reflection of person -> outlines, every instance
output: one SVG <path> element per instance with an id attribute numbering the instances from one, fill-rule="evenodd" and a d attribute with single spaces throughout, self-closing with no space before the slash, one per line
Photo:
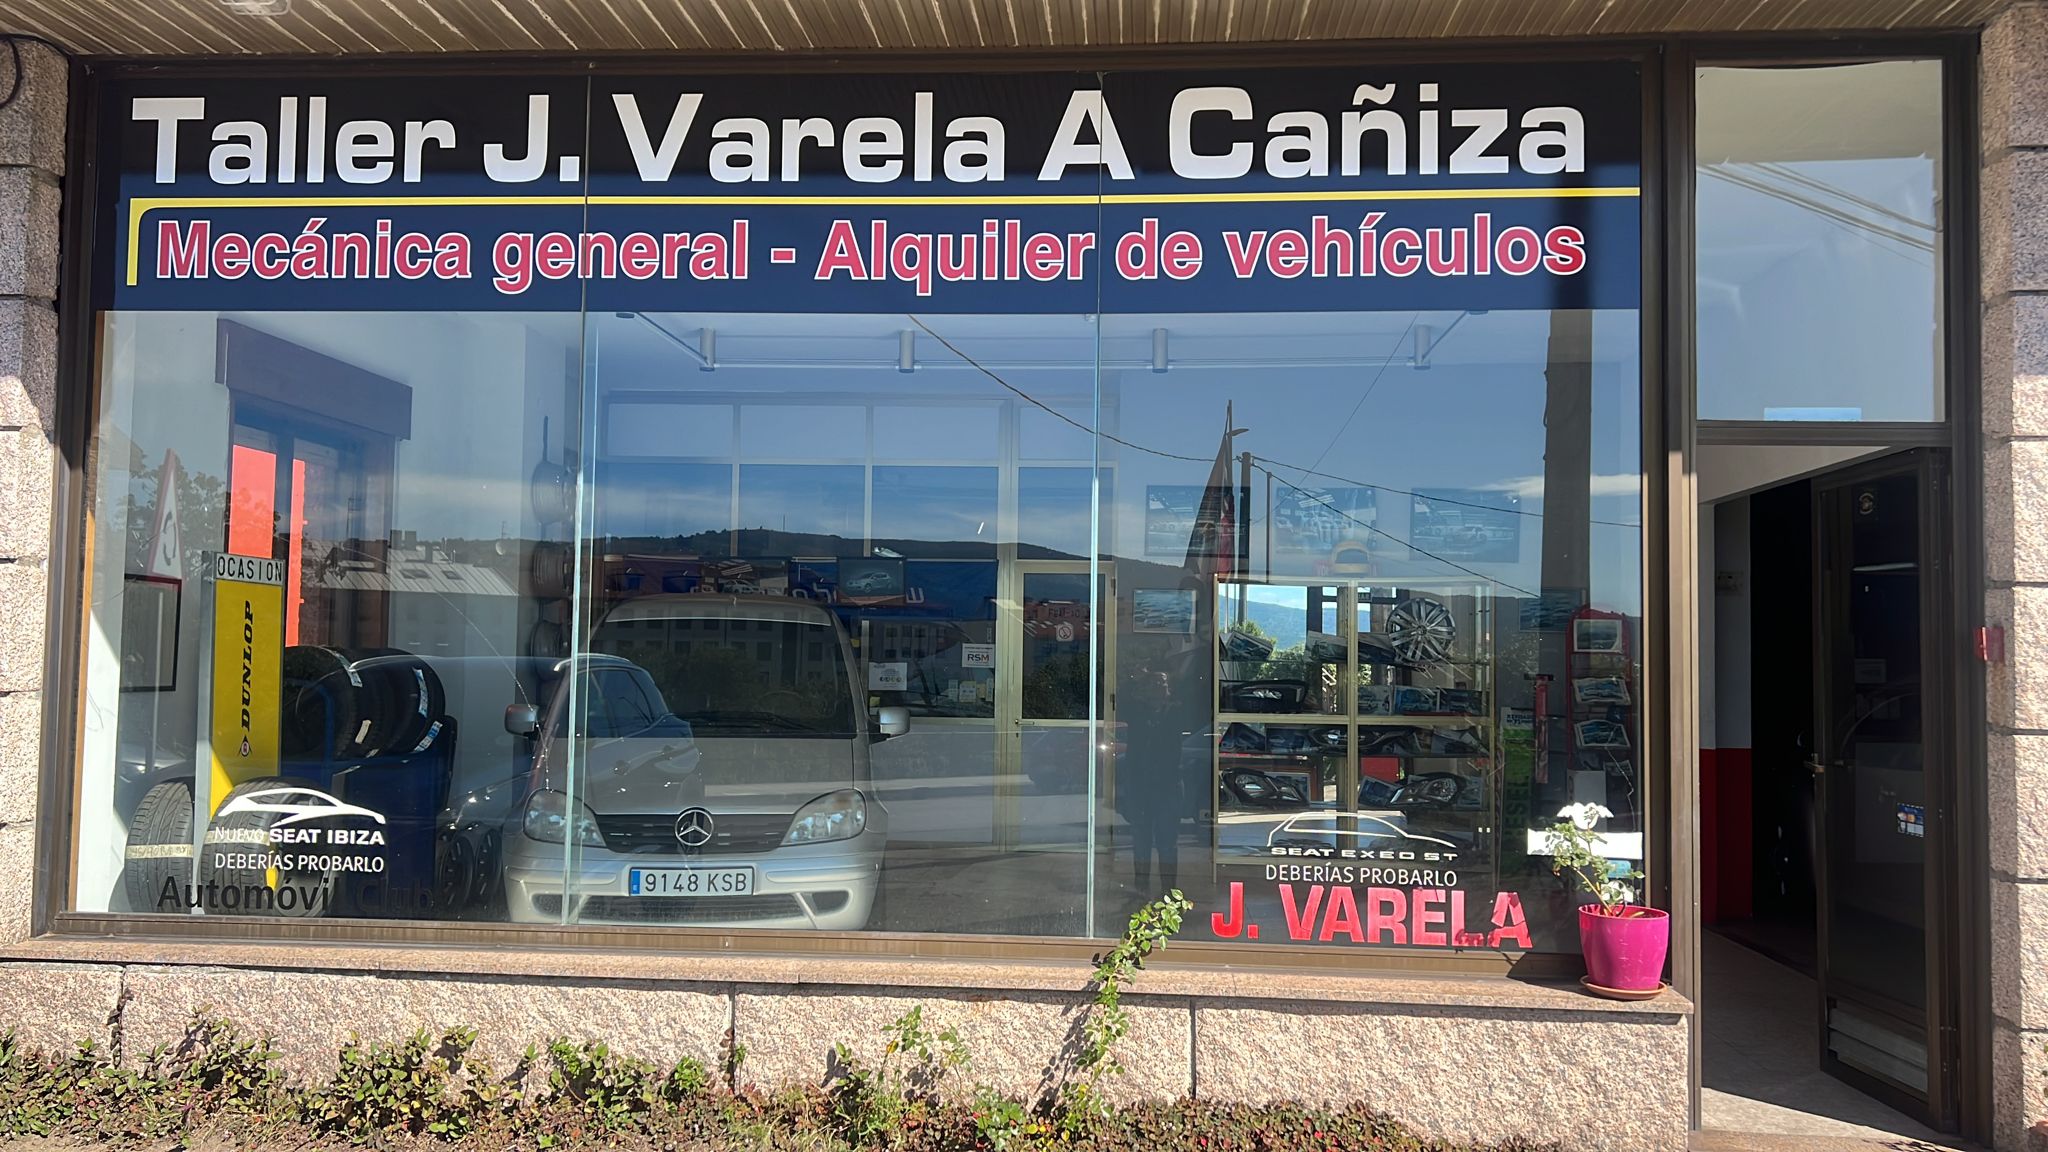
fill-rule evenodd
<path id="1" fill-rule="evenodd" d="M 1178 887 L 1178 845 L 1181 821 L 1194 811 L 1191 800 L 1202 795 L 1203 780 L 1190 780 L 1181 760 L 1185 734 L 1199 727 L 1200 719 L 1190 716 L 1190 709 L 1200 710 L 1200 693 L 1193 685 L 1182 683 L 1158 665 L 1147 663 L 1135 668 L 1119 701 L 1119 716 L 1124 728 L 1125 751 L 1118 763 L 1117 808 L 1130 830 L 1136 884 L 1149 898 Z"/>

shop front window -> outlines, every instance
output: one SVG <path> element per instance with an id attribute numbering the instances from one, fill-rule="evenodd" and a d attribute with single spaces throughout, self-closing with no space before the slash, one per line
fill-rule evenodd
<path id="1" fill-rule="evenodd" d="M 1226 949 L 1397 947 L 1501 955 L 1575 950 L 1574 893 L 1549 871 L 1540 833 L 1567 804 L 1601 805 L 1613 857 L 1644 865 L 1637 68 L 1614 62 L 1192 75 L 422 77 L 333 84 L 319 100 L 227 83 L 125 78 L 106 91 L 100 327 L 75 910 L 127 915 L 517 922 L 542 935 L 564 927 L 1074 938 L 1117 934 L 1135 908 L 1177 890 L 1194 904 L 1185 936 Z"/>
<path id="2" fill-rule="evenodd" d="M 1114 920 L 1167 878 L 1196 900 L 1200 937 L 1323 945 L 1468 943 L 1569 951 L 1573 895 L 1552 877 L 1540 832 L 1567 804 L 1601 804 L 1614 857 L 1641 866 L 1645 769 L 1638 718 L 1640 605 L 1637 320 L 1633 311 L 1137 316 L 1106 321 L 1105 346 L 1140 352 L 1164 329 L 1177 362 L 1165 372 L 1125 372 L 1104 383 L 1119 390 L 1120 443 L 1106 445 L 1128 487 L 1116 513 L 1148 524 L 1140 545 L 1118 553 L 1117 690 L 1131 754 L 1117 764 L 1117 820 L 1108 840 Z"/>

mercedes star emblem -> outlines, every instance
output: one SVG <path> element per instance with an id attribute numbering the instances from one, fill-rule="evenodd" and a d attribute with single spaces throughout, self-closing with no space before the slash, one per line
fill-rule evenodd
<path id="1" fill-rule="evenodd" d="M 675 826 L 675 836 L 685 849 L 699 850 L 712 840 L 715 820 L 709 811 L 699 806 L 684 810 L 679 816 Z"/>

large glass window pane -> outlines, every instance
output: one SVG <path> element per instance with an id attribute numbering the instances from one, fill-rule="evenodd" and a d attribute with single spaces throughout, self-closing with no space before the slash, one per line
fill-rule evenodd
<path id="1" fill-rule="evenodd" d="M 578 317 L 561 313 L 117 311 L 105 315 L 94 472 L 93 586 L 150 588 L 158 599 L 93 596 L 84 677 L 91 724 L 82 751 L 78 907 L 125 912 L 290 917 L 507 918 L 502 882 L 507 829 L 520 827 L 537 722 L 565 654 L 574 591 L 567 455 L 579 437 Z M 136 627 L 152 632 L 147 676 L 115 659 Z"/>
<path id="2" fill-rule="evenodd" d="M 1203 938 L 1273 943 L 1576 950 L 1576 894 L 1552 876 L 1540 833 L 1567 803 L 1598 803 L 1614 814 L 1602 826 L 1617 857 L 1639 862 L 1645 814 L 1638 683 L 1641 604 L 1638 318 L 1634 311 L 1492 311 L 1109 316 L 1104 324 L 1105 361 L 1144 358 L 1163 328 L 1177 362 L 1166 371 L 1105 371 L 1122 422 L 1099 446 L 1122 482 L 1103 519 L 1145 528 L 1117 534 L 1115 673 L 1121 740 L 1110 785 L 1115 796 L 1101 887 L 1111 917 L 1177 883 L 1196 902 L 1190 932 Z"/>
<path id="3" fill-rule="evenodd" d="M 315 94 L 241 78 L 115 78 L 99 89 L 94 371 L 77 762 L 75 907 L 125 913 L 273 918 L 533 919 L 505 900 L 511 844 L 553 834 L 554 852 L 526 869 L 561 876 L 563 819 L 528 821 L 528 785 L 581 597 L 574 498 L 585 439 L 579 272 L 572 257 L 583 206 L 555 191 L 584 149 L 585 77 L 328 77 Z M 507 193 L 546 178 L 550 194 L 526 202 Z M 609 723 L 635 723 L 618 696 Z M 150 109 L 178 109 L 157 129 Z"/>
<path id="4" fill-rule="evenodd" d="M 1114 471 L 1083 466 L 1022 466 L 1016 469 L 1017 515 L 1014 532 L 1020 557 L 1085 559 L 1091 552 L 1090 543 L 1098 532 L 1107 538 L 1111 524 L 1098 524 L 1094 514 L 1098 481 L 1106 500 L 1114 487 Z"/>
<path id="5" fill-rule="evenodd" d="M 1944 418 L 1940 271 L 1944 241 L 1941 222 L 1942 64 L 1937 60 L 1895 60 L 1800 67 L 1708 67 L 1697 70 L 1697 237 L 1698 413 L 1707 420 L 1924 421 Z"/>
<path id="6" fill-rule="evenodd" d="M 901 550 L 937 544 L 936 552 L 953 556 L 994 555 L 998 517 L 1000 474 L 997 468 L 983 467 L 877 465 L 873 471 L 873 538 L 878 546 Z"/>
<path id="7" fill-rule="evenodd" d="M 601 513 L 595 525 L 596 535 L 610 547 L 646 552 L 658 541 L 680 542 L 691 551 L 709 555 L 726 555 L 730 550 L 730 531 L 733 525 L 733 466 L 726 463 L 600 463 L 595 471 L 600 491 L 597 505 Z"/>
<path id="8" fill-rule="evenodd" d="M 739 522 L 741 556 L 808 556 L 861 555 L 865 548 L 866 470 L 861 466 L 742 464 L 740 469 Z"/>
<path id="9" fill-rule="evenodd" d="M 592 659 L 636 679 L 666 720 L 606 737 L 596 688 L 582 707 L 583 783 L 571 785 L 595 823 L 574 864 L 566 913 L 581 922 L 1072 935 L 1086 931 L 1090 703 L 1088 578 L 1092 479 L 1084 430 L 1078 463 L 1018 469 L 1019 411 L 1031 405 L 988 373 L 1019 374 L 1086 413 L 1095 389 L 1093 327 L 1072 316 L 945 316 L 910 326 L 901 315 L 593 313 L 587 323 L 593 405 L 739 407 L 740 440 L 728 459 L 658 464 L 599 452 L 592 518 L 613 528 L 596 547 L 603 580 L 587 621 Z M 731 499 L 736 511 L 731 552 L 690 526 Z M 1023 573 L 1027 539 L 1030 558 L 1080 562 L 1080 572 Z M 714 342 L 717 364 L 709 369 L 667 333 Z M 561 886 L 527 893 L 543 910 L 564 911 Z M 684 816 L 710 825 L 701 844 L 680 837 Z M 882 719 L 901 711 L 909 731 L 884 734 Z"/>

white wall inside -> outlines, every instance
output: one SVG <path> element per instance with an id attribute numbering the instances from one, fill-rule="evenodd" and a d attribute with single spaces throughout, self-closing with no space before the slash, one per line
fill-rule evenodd
<path id="1" fill-rule="evenodd" d="M 1705 505 L 1743 495 L 1844 464 L 1851 461 L 1892 451 L 1891 446 L 1761 445 L 1701 444 L 1696 451 L 1696 470 L 1700 503 Z"/>

